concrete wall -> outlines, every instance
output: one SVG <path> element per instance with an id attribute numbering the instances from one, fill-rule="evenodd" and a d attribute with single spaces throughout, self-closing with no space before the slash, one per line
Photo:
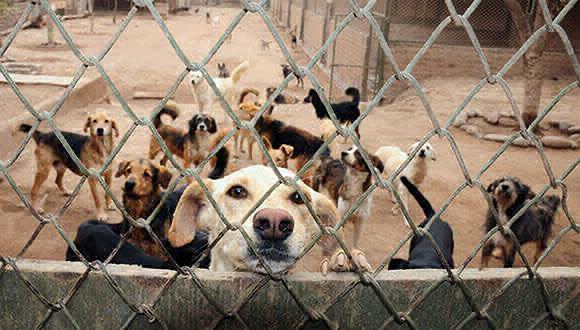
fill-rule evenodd
<path id="1" fill-rule="evenodd" d="M 343 329 L 362 328 L 375 329 L 381 326 L 390 316 L 370 287 L 359 285 L 327 309 L 329 303 L 351 283 L 358 278 L 352 274 L 331 274 L 327 278 L 315 273 L 297 273 L 287 276 L 290 285 L 305 306 L 317 312 L 323 312 L 334 325 Z M 191 278 L 179 276 L 164 293 L 152 309 L 157 317 L 170 329 L 241 328 L 235 319 L 227 318 L 217 325 L 222 315 L 209 304 Z M 132 312 L 111 287 L 101 272 L 91 272 L 66 305 L 67 310 L 81 329 L 111 329 L 121 327 L 130 317 Z M 269 281 L 239 309 L 239 314 L 249 328 L 264 329 L 284 329 L 295 328 L 304 316 L 295 301 L 280 282 Z M 486 310 L 501 329 L 524 329 L 530 327 L 545 311 L 537 282 L 521 277 Z M 31 292 L 11 267 L 6 267 L 7 271 L 0 276 L 0 324 L 7 329 L 27 329 L 35 327 L 48 310 Z M 419 329 L 450 329 L 470 315 L 471 311 L 458 287 L 444 282 L 409 315 Z M 86 269 L 81 263 L 19 261 L 18 266 L 25 278 L 51 303 L 60 301 L 68 294 Z M 580 268 L 548 268 L 539 270 L 554 308 L 566 319 L 572 330 L 580 326 L 580 315 L 576 312 L 580 301 Z M 147 270 L 132 266 L 109 265 L 107 269 L 112 279 L 123 290 L 130 302 L 140 305 L 153 303 L 167 282 L 176 274 L 172 271 Z M 422 296 L 426 289 L 445 276 L 445 272 L 433 270 L 381 272 L 376 279 L 397 311 L 406 312 L 415 295 Z M 214 273 L 200 269 L 196 273 L 207 292 L 224 311 L 231 311 L 263 277 L 248 273 Z M 492 269 L 481 271 L 468 269 L 461 275 L 479 307 L 483 307 L 506 282 L 522 273 L 522 269 Z M 73 328 L 62 311 L 52 316 L 46 325 L 47 329 L 67 329 Z M 159 329 L 159 323 L 149 323 L 145 317 L 139 315 L 129 328 L 136 329 Z M 487 329 L 482 320 L 467 324 L 467 329 Z M 548 320 L 539 328 L 562 328 Z M 309 328 L 321 328 L 319 324 L 307 324 Z M 396 328 L 396 324 L 392 323 L 386 328 Z"/>

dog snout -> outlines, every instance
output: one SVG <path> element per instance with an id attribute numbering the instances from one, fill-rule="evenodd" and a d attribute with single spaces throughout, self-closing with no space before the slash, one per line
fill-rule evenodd
<path id="1" fill-rule="evenodd" d="M 134 189 L 136 185 L 136 182 L 132 180 L 129 180 L 125 182 L 124 187 L 124 191 L 127 192 L 132 192 Z"/>
<path id="2" fill-rule="evenodd" d="M 203 124 L 199 124 L 198 127 L 198 128 L 200 131 L 204 131 L 207 130 L 207 126 L 206 125 L 202 123 Z"/>
<path id="3" fill-rule="evenodd" d="M 426 157 L 426 153 L 425 150 L 421 149 L 419 153 L 419 157 L 424 158 Z"/>
<path id="4" fill-rule="evenodd" d="M 98 136 L 103 136 L 104 134 L 104 129 L 102 128 L 97 128 L 96 132 Z"/>
<path id="5" fill-rule="evenodd" d="M 253 224 L 254 230 L 259 237 L 263 240 L 276 241 L 282 241 L 288 238 L 292 234 L 294 227 L 294 221 L 291 215 L 286 210 L 269 208 L 267 209 L 263 209 L 257 212 L 254 217 Z"/>
<path id="6" fill-rule="evenodd" d="M 503 192 L 507 192 L 509 189 L 509 185 L 507 184 L 500 184 L 500 190 Z"/>

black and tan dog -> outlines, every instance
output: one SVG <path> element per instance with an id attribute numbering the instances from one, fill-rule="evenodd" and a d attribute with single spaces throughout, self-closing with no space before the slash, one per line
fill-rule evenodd
<path id="1" fill-rule="evenodd" d="M 188 123 L 189 128 L 186 130 L 162 123 L 161 115 L 169 115 L 173 120 L 179 116 L 179 110 L 177 105 L 174 101 L 169 101 L 153 120 L 154 125 L 171 152 L 178 157 L 184 160 L 184 167 L 189 168 L 192 164 L 197 165 L 207 156 L 209 146 L 212 134 L 216 133 L 217 129 L 216 120 L 209 115 L 201 113 L 194 115 Z M 150 141 L 149 152 L 149 159 L 154 159 L 161 149 L 156 139 L 152 136 Z M 160 162 L 164 166 L 167 161 L 167 157 L 164 155 Z"/>
<path id="2" fill-rule="evenodd" d="M 135 219 L 141 218 L 146 219 L 151 215 L 161 202 L 165 188 L 167 188 L 172 178 L 171 172 L 164 165 L 158 165 L 147 159 L 138 159 L 129 161 L 120 161 L 115 177 L 125 177 L 125 181 L 123 185 L 123 205 L 127 212 Z M 136 228 L 131 233 L 129 238 L 132 243 L 144 250 L 151 255 L 159 255 L 158 246 L 155 245 L 153 240 L 145 230 Z M 169 210 L 162 208 L 161 211 L 150 224 L 155 234 L 161 239 L 166 238 L 166 234 L 170 224 L 171 215 Z M 122 232 L 129 230 L 129 222 L 125 218 L 122 224 Z"/>
<path id="3" fill-rule="evenodd" d="M 390 261 L 388 267 L 389 270 L 413 269 L 441 269 L 445 268 L 443 263 L 434 248 L 429 238 L 425 236 L 418 237 L 414 236 L 410 242 L 409 257 L 407 260 L 395 258 Z M 448 223 L 439 218 L 434 220 L 428 230 L 450 268 L 455 268 L 453 257 L 454 247 L 453 231 Z M 406 176 L 402 176 L 400 180 L 415 199 L 425 214 L 425 220 L 418 226 L 424 228 L 431 219 L 436 213 L 430 203 L 414 184 L 409 181 Z"/>
<path id="4" fill-rule="evenodd" d="M 114 146 L 113 136 L 117 137 L 119 135 L 116 123 L 109 114 L 104 111 L 98 111 L 88 116 L 84 128 L 85 135 L 62 131 L 62 135 L 85 167 L 99 169 L 109 156 Z M 63 178 L 67 169 L 78 175 L 82 175 L 80 170 L 59 140 L 54 132 L 45 133 L 36 130 L 32 136 L 37 145 L 35 152 L 37 167 L 34 183 L 31 192 L 31 199 L 32 207 L 40 213 L 44 212 L 40 201 L 39 190 L 49 175 L 51 168 L 55 169 L 57 174 L 55 182 L 60 191 L 67 196 L 72 193 L 63 185 Z M 108 220 L 105 207 L 112 210 L 113 206 L 109 197 L 105 193 L 105 202 L 104 206 L 99 195 L 97 178 L 89 177 L 89 184 L 96 208 L 96 215 L 99 220 Z M 112 174 L 110 169 L 103 173 L 106 184 L 111 185 Z M 32 129 L 31 125 L 21 124 L 18 130 L 27 133 Z"/>
<path id="5" fill-rule="evenodd" d="M 340 160 L 329 157 L 322 160 L 320 165 L 316 170 L 313 179 L 313 189 L 323 194 L 331 199 L 335 205 L 338 205 L 339 192 L 344 182 L 346 174 L 346 165 Z"/>
<path id="6" fill-rule="evenodd" d="M 542 252 L 546 249 L 556 213 L 560 203 L 560 197 L 553 195 L 549 195 L 542 198 L 535 204 L 531 206 L 512 224 L 510 228 L 518 240 L 519 244 L 534 243 L 536 248 L 533 261 L 537 262 Z M 496 180 L 488 186 L 487 191 L 491 196 L 494 208 L 499 216 L 499 221 L 504 225 L 531 199 L 535 196 L 530 187 L 524 184 L 518 178 L 506 176 Z M 483 248 L 480 269 L 487 267 L 491 257 L 503 259 L 504 267 L 508 268 L 513 266 L 516 252 L 513 242 L 510 237 L 497 232 L 487 241 Z M 488 212 L 484 227 L 486 234 L 497 225 L 491 208 Z"/>
<path id="7" fill-rule="evenodd" d="M 296 104 L 300 102 L 300 100 L 296 97 L 286 93 L 280 93 L 275 99 L 274 97 L 274 102 L 277 104 Z M 266 90 L 267 96 L 269 99 L 276 89 L 275 87 L 268 87 Z"/>
<path id="8" fill-rule="evenodd" d="M 286 78 L 291 74 L 293 74 L 292 68 L 287 64 L 281 64 L 283 77 Z M 300 77 L 296 76 L 297 80 L 297 87 L 300 87 L 304 88 L 304 82 L 302 77 Z"/>

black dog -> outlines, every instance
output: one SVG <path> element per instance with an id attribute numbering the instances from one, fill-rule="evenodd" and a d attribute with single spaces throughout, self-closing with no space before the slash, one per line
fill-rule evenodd
<path id="1" fill-rule="evenodd" d="M 118 244 L 123 233 L 127 228 L 126 223 L 114 224 L 106 224 L 92 219 L 80 225 L 77 231 L 77 235 L 74 242 L 79 251 L 89 262 L 97 260 L 104 261 Z M 209 237 L 207 231 L 196 231 L 195 239 L 191 243 L 179 248 L 172 247 L 167 239 L 162 240 L 163 245 L 175 261 L 181 266 L 191 266 L 200 258 L 208 245 Z M 138 265 L 149 268 L 171 268 L 171 263 L 157 256 L 151 256 L 142 249 L 126 241 L 111 262 L 115 264 L 121 264 Z M 178 202 L 186 187 L 184 186 L 169 195 L 166 202 L 154 220 L 153 224 L 159 218 L 165 219 L 174 213 Z M 79 261 L 78 256 L 68 247 L 66 254 L 66 261 Z M 210 257 L 206 257 L 200 264 L 201 268 L 209 268 Z"/>
<path id="2" fill-rule="evenodd" d="M 537 262 L 542 252 L 546 249 L 554 220 L 555 215 L 560 203 L 560 197 L 553 195 L 548 195 L 539 200 L 536 204 L 531 206 L 512 224 L 510 228 L 517 238 L 520 245 L 528 243 L 535 243 L 536 250 L 534 257 L 534 264 Z M 497 211 L 500 221 L 505 224 L 531 199 L 535 196 L 530 187 L 522 183 L 519 179 L 512 177 L 504 177 L 496 180 L 488 186 L 487 191 L 491 195 L 494 207 Z M 516 251 L 512 239 L 498 232 L 487 241 L 482 250 L 481 269 L 487 266 L 492 256 L 503 260 L 505 268 L 513 267 Z M 488 210 L 486 221 L 484 227 L 486 233 L 493 229 L 497 224 L 491 210 Z"/>
<path id="3" fill-rule="evenodd" d="M 431 242 L 426 236 L 420 237 L 414 236 L 411 241 L 408 260 L 394 258 L 389 262 L 388 270 L 409 269 L 442 269 L 444 267 Z M 446 261 L 451 268 L 455 268 L 453 257 L 454 245 L 453 232 L 449 224 L 443 221 L 439 218 L 434 221 L 429 228 L 429 232 L 434 239 L 442 253 Z M 419 226 L 423 228 L 436 213 L 433 209 L 430 203 L 418 189 L 405 176 L 401 176 L 401 181 L 416 200 L 422 209 L 426 218 Z"/>
<path id="4" fill-rule="evenodd" d="M 352 124 L 360 115 L 359 105 L 360 101 L 360 91 L 354 87 L 350 87 L 345 90 L 345 94 L 352 97 L 351 101 L 336 103 L 332 103 L 331 106 L 337 118 L 341 124 Z M 317 118 L 321 119 L 330 118 L 330 117 L 319 95 L 314 89 L 310 89 L 308 95 L 303 99 L 304 103 L 312 103 L 316 113 Z M 356 133 L 360 137 L 357 126 Z"/>
<path id="5" fill-rule="evenodd" d="M 291 37 L 291 44 L 292 48 L 296 48 L 297 46 L 297 36 L 294 34 L 292 34 Z"/>
<path id="6" fill-rule="evenodd" d="M 293 74 L 293 72 L 290 66 L 286 64 L 281 64 L 283 76 L 286 78 L 291 74 Z M 304 88 L 304 82 L 302 77 L 295 76 L 297 77 L 297 87 L 300 87 Z"/>

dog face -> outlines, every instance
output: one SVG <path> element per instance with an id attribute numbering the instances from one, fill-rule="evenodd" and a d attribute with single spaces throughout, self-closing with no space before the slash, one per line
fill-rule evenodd
<path id="1" fill-rule="evenodd" d="M 88 115 L 86 123 L 84 127 L 84 132 L 92 136 L 101 137 L 110 136 L 114 133 L 117 138 L 119 135 L 118 129 L 116 123 L 108 113 L 100 110 L 93 114 Z"/>
<path id="2" fill-rule="evenodd" d="M 273 148 L 269 140 L 265 137 L 263 137 L 263 141 L 268 151 L 276 166 L 283 168 L 288 168 L 288 161 L 291 157 L 295 148 L 289 145 L 283 144 L 277 149 L 273 149 Z M 263 154 L 263 164 L 267 166 L 267 160 Z"/>
<path id="3" fill-rule="evenodd" d="M 189 122 L 189 129 L 190 133 L 201 132 L 207 132 L 212 134 L 217 132 L 217 127 L 215 119 L 209 115 L 205 114 L 195 114 Z"/>
<path id="4" fill-rule="evenodd" d="M 274 272 L 284 271 L 292 267 L 307 244 L 320 231 L 312 218 L 299 194 L 292 186 L 279 185 L 256 210 L 251 209 L 279 179 L 271 169 L 262 165 L 257 165 L 242 169 L 218 180 L 209 180 L 204 181 L 217 204 L 230 223 L 239 225 L 242 218 L 251 211 L 246 221 L 241 225 L 250 238 L 257 247 L 257 252 L 263 257 Z M 186 189 L 177 206 L 168 236 L 173 247 L 180 247 L 192 241 L 196 230 L 205 228 L 209 230 L 213 240 L 225 227 L 198 184 L 194 182 Z M 213 248 L 210 269 L 216 271 L 252 271 L 262 273 L 266 272 L 239 231 L 228 231 Z M 338 214 L 335 207 L 327 197 L 314 191 L 303 183 L 299 182 L 300 187 L 315 209 L 322 222 L 328 225 L 337 222 Z M 294 177 L 295 173 L 283 168 L 279 170 L 283 176 Z"/>
<path id="5" fill-rule="evenodd" d="M 303 100 L 304 103 L 312 103 L 314 97 L 318 97 L 316 90 L 312 89 L 310 89 L 308 94 Z"/>
<path id="6" fill-rule="evenodd" d="M 133 198 L 137 199 L 143 197 L 148 196 L 153 193 L 158 191 L 160 187 L 167 188 L 171 180 L 172 176 L 171 172 L 164 166 L 155 164 L 149 160 L 145 159 L 136 159 L 138 160 L 124 161 L 120 162 L 115 176 L 118 177 L 125 176 L 125 182 L 123 188 L 123 193 L 124 197 Z"/>
<path id="7" fill-rule="evenodd" d="M 286 78 L 287 77 L 292 73 L 292 71 L 291 67 L 287 64 L 281 64 L 283 76 Z"/>
<path id="8" fill-rule="evenodd" d="M 421 148 L 417 154 L 417 157 L 424 159 L 427 159 L 436 160 L 437 156 L 435 150 L 431 144 L 427 142 Z M 419 142 L 417 142 L 409 146 L 407 154 L 408 153 L 409 154 L 414 150 L 416 149 L 419 144 Z"/>
<path id="9" fill-rule="evenodd" d="M 522 183 L 518 178 L 506 176 L 496 180 L 487 187 L 487 192 L 491 194 L 492 198 L 496 202 L 500 209 L 506 209 L 517 203 L 525 202 L 525 199 L 535 197 L 530 187 Z"/>
<path id="10" fill-rule="evenodd" d="M 370 172 L 370 170 L 363 158 L 357 146 L 353 146 L 346 151 L 342 151 L 341 155 L 341 159 L 344 164 L 360 172 Z M 377 156 L 368 154 L 373 165 L 381 174 L 384 170 L 384 165 Z"/>
<path id="11" fill-rule="evenodd" d="M 195 86 L 200 84 L 204 78 L 202 73 L 200 72 L 202 71 L 190 71 L 189 76 L 190 74 L 190 79 L 191 83 Z"/>
<path id="12" fill-rule="evenodd" d="M 248 115 L 249 115 L 248 119 L 243 118 L 241 119 L 250 120 L 258 113 L 259 109 L 259 107 L 253 102 L 245 102 L 241 104 L 240 105 L 239 107 L 242 112 Z"/>

